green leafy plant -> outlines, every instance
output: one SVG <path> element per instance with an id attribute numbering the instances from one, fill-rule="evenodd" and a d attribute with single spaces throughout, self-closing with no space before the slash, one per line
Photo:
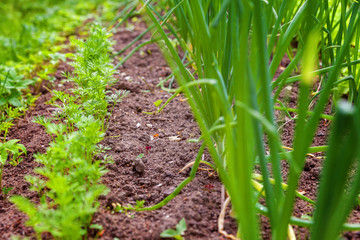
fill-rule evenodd
<path id="1" fill-rule="evenodd" d="M 25 80 L 24 81 L 23 76 L 17 74 L 14 68 L 6 69 L 0 67 L 0 107 L 6 104 L 8 104 L 16 107 L 20 107 L 23 105 L 22 104 L 20 100 L 21 96 L 21 90 L 25 89 L 31 84 L 35 82 L 32 80 Z"/>
<path id="2" fill-rule="evenodd" d="M 35 204 L 28 199 L 20 196 L 14 196 L 10 199 L 18 208 L 29 216 L 28 225 L 33 227 L 39 238 L 44 231 L 50 233 L 54 238 L 65 239 L 82 239 L 87 237 L 87 229 L 92 227 L 91 222 L 92 216 L 99 206 L 98 197 L 107 194 L 108 190 L 100 181 L 101 176 L 107 172 L 104 165 L 112 160 L 109 156 L 105 156 L 103 161 L 97 157 L 107 151 L 106 147 L 99 144 L 105 136 L 105 117 L 107 113 L 108 101 L 115 105 L 127 94 L 123 92 L 117 92 L 106 99 L 107 93 L 106 88 L 113 80 L 112 74 L 114 73 L 108 54 L 111 44 L 108 40 L 109 34 L 97 25 L 93 30 L 87 41 L 77 40 L 78 50 L 73 64 L 75 68 L 73 76 L 68 75 L 76 84 L 76 88 L 72 89 L 72 95 L 61 91 L 53 91 L 53 105 L 59 109 L 51 119 L 40 116 L 32 120 L 45 127 L 46 131 L 53 139 L 45 154 L 35 154 L 35 161 L 43 165 L 34 171 L 42 177 L 32 176 L 27 176 L 26 180 L 32 185 L 31 189 L 37 192 L 40 197 L 40 204 Z M 93 50 L 98 48 L 98 52 Z"/>
<path id="3" fill-rule="evenodd" d="M 0 189 L 2 189 L 2 177 L 5 164 L 8 162 L 13 166 L 15 167 L 24 159 L 20 157 L 20 156 L 27 153 L 26 150 L 25 146 L 19 143 L 18 144 L 19 140 L 10 140 L 4 143 L 0 143 Z"/>
<path id="4" fill-rule="evenodd" d="M 0 133 L 3 137 L 2 138 L 4 142 L 6 141 L 8 132 L 10 128 L 14 125 L 13 122 L 21 116 L 25 114 L 22 112 L 26 110 L 22 109 L 23 108 L 13 108 L 7 105 L 6 106 L 5 111 L 1 114 L 0 119 Z"/>
<path id="5" fill-rule="evenodd" d="M 187 228 L 186 223 L 184 218 L 182 218 L 176 226 L 176 229 L 167 229 L 160 234 L 160 237 L 165 238 L 173 238 L 177 240 L 181 240 L 185 238 L 181 237 L 183 236 Z"/>
<path id="6" fill-rule="evenodd" d="M 156 101 L 155 100 L 154 104 L 157 108 L 158 107 L 161 105 L 162 101 L 161 99 Z"/>
<path id="7" fill-rule="evenodd" d="M 143 153 L 142 153 L 138 155 L 137 158 L 141 159 L 144 155 Z"/>
<path id="8" fill-rule="evenodd" d="M 6 198 L 6 197 L 13 188 L 11 187 L 3 187 L 1 190 L 5 198 Z"/>

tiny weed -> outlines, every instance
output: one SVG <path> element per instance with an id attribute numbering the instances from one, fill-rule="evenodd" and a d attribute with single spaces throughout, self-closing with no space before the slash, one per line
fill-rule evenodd
<path id="1" fill-rule="evenodd" d="M 13 188 L 11 187 L 4 187 L 1 189 L 5 198 L 6 198 L 6 197 L 8 194 Z"/>
<path id="2" fill-rule="evenodd" d="M 1 187 L 2 181 L 3 169 L 7 161 L 9 160 L 9 163 L 13 166 L 17 166 L 23 159 L 19 157 L 24 153 L 25 155 L 26 153 L 26 149 L 24 145 L 18 143 L 19 140 L 10 140 L 4 143 L 0 143 L 0 189 L 2 189 Z"/>
<path id="3" fill-rule="evenodd" d="M 158 100 L 154 102 L 154 105 L 157 107 L 159 107 L 163 101 L 164 100 Z"/>
<path id="4" fill-rule="evenodd" d="M 165 238 L 173 238 L 177 240 L 182 240 L 184 239 L 182 236 L 185 232 L 187 228 L 186 223 L 184 218 L 182 218 L 176 226 L 176 229 L 167 229 L 160 234 L 160 237 Z"/>

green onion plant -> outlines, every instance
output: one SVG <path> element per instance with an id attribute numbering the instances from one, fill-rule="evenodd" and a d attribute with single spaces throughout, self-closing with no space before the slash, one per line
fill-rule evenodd
<path id="1" fill-rule="evenodd" d="M 360 19 L 359 2 L 347 0 L 321 1 L 309 0 L 305 1 L 209 0 L 172 0 L 166 2 L 168 11 L 163 17 L 157 9 L 155 2 L 143 1 L 142 8 L 149 19 L 149 26 L 154 29 L 152 39 L 160 39 L 158 43 L 180 86 L 178 90 L 185 94 L 202 133 L 201 140 L 204 144 L 199 153 L 200 155 L 206 145 L 221 179 L 229 194 L 238 224 L 238 238 L 251 240 L 260 238 L 259 213 L 269 217 L 272 239 L 287 239 L 289 225 L 297 225 L 311 228 L 311 239 L 336 239 L 342 230 L 360 229 L 360 224 L 345 224 L 346 219 L 354 203 L 359 190 L 358 183 L 360 153 L 358 149 L 359 129 L 359 74 L 358 68 Z M 299 180 L 317 128 L 320 118 L 334 119 L 323 113 L 332 96 L 336 96 L 342 84 L 348 82 L 348 103 L 340 103 L 333 97 L 333 103 L 337 108 L 329 146 L 315 146 L 326 153 L 321 181 L 313 220 L 300 219 L 292 216 Z M 299 85 L 297 108 L 292 111 L 297 113 L 294 139 L 291 153 L 283 149 L 274 109 L 289 109 L 277 105 L 280 93 L 284 87 L 295 82 Z M 259 191 L 252 184 L 255 164 L 260 166 L 263 189 Z M 285 54 L 291 61 L 282 71 L 278 79 L 273 78 Z M 289 163 L 286 190 L 283 186 L 284 180 L 282 163 L 283 159 Z M 152 207 L 136 210 L 151 210 L 162 206 L 171 199 L 170 195 L 162 202 Z M 193 178 L 200 160 L 198 154 L 191 176 Z M 174 196 L 182 188 L 187 179 L 174 192 Z M 178 45 L 174 47 L 173 38 L 178 39 Z M 263 198 L 266 204 L 260 204 L 258 198 Z M 329 201 L 334 210 L 326 208 Z M 178 47 L 185 56 L 180 58 Z M 327 237 L 323 238 L 324 231 L 329 231 Z M 315 84 L 319 91 L 312 91 Z M 355 175 L 350 174 L 354 168 Z M 335 152 L 335 145 L 339 152 Z"/>

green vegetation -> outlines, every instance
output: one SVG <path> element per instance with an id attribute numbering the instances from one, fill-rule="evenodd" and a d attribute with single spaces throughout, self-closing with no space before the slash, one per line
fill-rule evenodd
<path id="1" fill-rule="evenodd" d="M 19 140 L 9 140 L 9 141 L 2 143 L 0 141 L 0 189 L 3 191 L 4 195 L 7 195 L 8 189 L 7 191 L 8 188 L 2 186 L 2 180 L 3 170 L 6 163 L 9 162 L 11 165 L 16 167 L 23 159 L 20 157 L 22 154 L 26 154 L 26 149 L 23 145 L 18 143 Z"/>
<path id="2" fill-rule="evenodd" d="M 311 227 L 312 239 L 324 239 L 321 235 L 326 229 L 332 229 L 326 239 L 335 239 L 343 229 L 360 229 L 360 225 L 344 224 L 351 208 L 355 204 L 359 188 L 357 178 L 359 171 L 353 177 L 352 172 L 359 164 L 360 152 L 357 147 L 360 134 L 358 121 L 359 115 L 359 43 L 360 5 L 357 1 L 254 1 L 200 1 L 174 0 L 155 6 L 146 1 L 143 8 L 149 18 L 150 29 L 155 29 L 151 40 L 157 40 L 180 86 L 174 96 L 181 91 L 185 93 L 202 132 L 202 137 L 198 140 L 203 140 L 211 155 L 221 179 L 230 195 L 234 213 L 239 224 L 237 236 L 243 239 L 259 239 L 258 212 L 270 218 L 273 239 L 285 239 L 294 235 L 290 224 Z M 333 118 L 322 113 L 328 104 L 330 96 L 334 96 L 333 103 L 336 107 L 335 121 L 329 146 L 318 146 L 326 155 L 313 221 L 292 217 L 299 179 L 319 121 L 321 117 Z M 297 112 L 293 151 L 288 152 L 283 148 L 274 113 L 276 109 Z M 300 91 L 297 110 L 291 109 L 282 103 L 279 94 L 285 86 L 298 81 Z M 200 159 L 196 159 L 192 173 L 170 196 L 155 206 L 136 210 L 152 210 L 167 204 L 194 176 Z M 260 188 L 253 188 L 253 172 L 255 165 L 259 165 L 262 173 Z M 276 80 L 272 80 L 285 54 L 290 58 L 290 63 Z M 284 189 L 281 163 L 285 159 L 290 165 L 287 184 Z M 348 103 L 338 102 L 339 94 L 348 93 Z M 180 47 L 186 56 L 181 59 L 176 48 Z M 334 211 L 329 211 L 327 202 L 331 200 Z M 257 201 L 262 197 L 266 203 L 266 207 Z M 160 12 L 164 9 L 169 9 L 163 17 Z M 301 75 L 290 77 L 299 70 Z M 193 63 L 186 68 L 186 62 Z M 267 145 L 269 154 L 264 150 Z M 343 88 L 346 83 L 348 90 Z"/>
<path id="3" fill-rule="evenodd" d="M 187 228 L 186 223 L 184 218 L 182 218 L 176 226 L 176 229 L 168 229 L 164 231 L 160 234 L 160 237 L 165 238 L 173 238 L 177 240 L 182 240 L 183 238 L 182 236 L 185 232 Z"/>
<path id="4" fill-rule="evenodd" d="M 65 0 L 60 2 L 51 0 L 41 1 L 9 0 L 5 0 L 0 2 L 0 132 L 1 136 L 0 143 L 5 150 L 9 151 L 13 151 L 21 146 L 21 150 L 26 153 L 23 145 L 17 143 L 14 145 L 12 141 L 16 142 L 19 140 L 12 140 L 6 142 L 9 129 L 15 124 L 12 123 L 25 113 L 36 101 L 37 97 L 30 94 L 29 85 L 34 85 L 36 93 L 43 80 L 50 80 L 54 79 L 50 74 L 54 73 L 61 59 L 64 63 L 71 54 L 65 54 L 60 52 L 69 47 L 65 42 L 68 39 L 73 35 L 77 35 L 84 21 L 90 18 L 96 18 L 100 21 L 114 18 L 117 9 L 120 4 L 109 1 L 100 1 L 96 0 L 84 1 Z M 1 175 L 6 161 L 5 152 L 1 152 Z M 81 29 L 85 35 L 88 28 L 84 27 Z M 102 14 L 101 18 L 95 16 Z"/>
<path id="5" fill-rule="evenodd" d="M 194 162 L 189 176 L 166 198 L 153 206 L 144 206 L 145 201 L 137 201 L 136 206 L 114 204 L 114 211 L 120 212 L 154 210 L 164 206 L 195 178 L 200 162 L 216 169 L 232 203 L 232 212 L 238 223 L 237 238 L 252 240 L 260 238 L 259 213 L 269 218 L 272 240 L 294 239 L 293 225 L 309 228 L 311 239 L 336 239 L 344 230 L 360 230 L 360 224 L 346 224 L 347 217 L 358 200 L 360 189 L 360 60 L 360 2 L 355 0 L 296 1 L 218 0 L 125 1 L 119 3 L 95 0 L 85 1 L 66 0 L 59 3 L 52 0 L 41 1 L 7 0 L 0 3 L 0 134 L 0 188 L 5 196 L 10 188 L 2 187 L 1 182 L 4 167 L 7 162 L 14 166 L 19 165 L 27 149 L 17 140 L 7 140 L 8 130 L 14 123 L 35 101 L 36 96 L 26 95 L 29 85 L 40 84 L 42 80 L 51 80 L 58 63 L 72 56 L 74 71 L 65 75 L 74 85 L 71 94 L 53 90 L 52 105 L 57 109 L 52 118 L 36 117 L 33 121 L 44 126 L 52 141 L 45 154 L 35 154 L 35 160 L 43 166 L 35 170 L 40 176 L 27 176 L 27 180 L 40 197 L 40 203 L 36 204 L 22 196 L 12 196 L 11 201 L 29 216 L 28 225 L 33 227 L 39 239 L 46 232 L 56 239 L 85 239 L 89 228 L 100 228 L 89 224 L 99 205 L 98 198 L 109 190 L 99 182 L 106 170 L 103 164 L 111 162 L 111 156 L 98 157 L 107 150 L 98 143 L 104 138 L 114 106 L 128 94 L 125 90 L 111 93 L 105 89 L 116 81 L 113 76 L 117 67 L 125 63 L 136 51 L 149 44 L 157 42 L 174 73 L 158 83 L 163 89 L 175 93 L 166 101 L 158 100 L 153 103 L 158 110 L 146 114 L 157 114 L 180 93 L 184 93 L 202 132 L 201 138 L 193 140 L 202 143 Z M 115 56 L 120 55 L 151 31 L 153 36 L 136 47 L 114 67 L 110 55 L 112 51 L 111 32 L 139 11 L 143 11 L 149 27 Z M 316 202 L 297 192 L 300 178 L 308 155 L 320 151 L 324 157 L 322 172 Z M 275 111 L 290 117 L 296 123 L 292 146 L 283 146 Z M 321 118 L 333 122 L 329 142 L 322 146 L 311 146 Z M 77 28 L 88 18 L 95 18 L 100 21 L 111 20 L 108 31 L 98 26 L 93 27 L 86 41 L 69 36 L 76 35 L 87 36 L 89 27 Z M 293 217 L 296 197 L 313 205 L 315 211 L 305 218 Z M 296 108 L 289 106 L 279 95 L 287 86 L 295 84 L 299 90 Z M 160 236 L 181 239 L 187 227 L 183 218 L 175 228 L 163 232 Z M 62 53 L 68 46 L 63 43 L 69 39 L 78 50 L 75 55 Z M 201 160 L 205 149 L 210 153 L 213 163 Z M 174 78 L 178 81 L 179 89 L 170 89 Z M 285 177 L 282 161 L 287 161 L 289 168 Z M 279 65 L 284 57 L 290 60 L 286 67 Z M 254 174 L 255 166 L 260 169 L 261 174 Z M 333 113 L 323 112 L 330 105 Z M 14 29 L 4 27 L 11 23 Z M 163 86 L 169 80 L 169 89 Z"/>
<path id="6" fill-rule="evenodd" d="M 40 163 L 44 166 L 34 171 L 43 177 L 27 176 L 27 180 L 32 186 L 32 190 L 38 192 L 41 204 L 37 205 L 22 196 L 11 196 L 11 201 L 15 203 L 20 210 L 26 213 L 29 217 L 28 225 L 33 227 L 39 239 L 44 232 L 51 233 L 52 237 L 63 239 L 82 239 L 87 233 L 92 217 L 99 205 L 97 201 L 98 197 L 107 193 L 107 188 L 100 184 L 100 178 L 106 171 L 104 164 L 110 160 L 104 156 L 105 161 L 96 157 L 105 150 L 97 144 L 104 138 L 105 126 L 105 118 L 107 114 L 107 108 L 110 102 L 117 103 L 125 96 L 127 92 L 119 92 L 106 98 L 106 87 L 114 81 L 112 75 L 114 71 L 109 59 L 109 52 L 111 48 L 111 43 L 108 39 L 110 35 L 106 30 L 96 26 L 92 31 L 87 41 L 75 40 L 78 48 L 73 65 L 75 69 L 69 80 L 73 81 L 76 86 L 72 91 L 72 95 L 59 91 L 53 91 L 54 105 L 59 109 L 52 118 L 36 117 L 34 121 L 44 126 L 47 132 L 52 137 L 53 141 L 45 154 L 36 154 L 35 161 Z"/>
<path id="7" fill-rule="evenodd" d="M 36 84 L 40 86 L 41 81 L 55 79 L 49 75 L 54 73 L 60 60 L 64 61 L 71 55 L 62 53 L 68 46 L 65 41 L 77 34 L 86 35 L 89 27 L 80 28 L 85 20 L 95 18 L 99 21 L 109 20 L 114 18 L 119 4 L 111 1 L 104 1 L 94 0 L 86 1 L 82 0 L 78 1 L 70 0 L 60 1 L 47 0 L 43 1 L 9 0 L 5 0 L 0 3 L 0 111 L 6 108 L 6 104 L 17 107 L 27 107 L 25 95 L 21 95 L 22 91 L 28 91 L 27 86 Z"/>

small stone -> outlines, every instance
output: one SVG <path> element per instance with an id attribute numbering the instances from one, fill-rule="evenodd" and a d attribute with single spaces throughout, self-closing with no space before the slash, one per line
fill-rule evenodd
<path id="1" fill-rule="evenodd" d="M 177 136 L 170 136 L 169 139 L 171 141 L 179 141 L 182 139 Z"/>
<path id="2" fill-rule="evenodd" d="M 124 200 L 127 195 L 127 193 L 125 192 L 120 192 L 117 197 L 120 199 L 118 200 Z"/>
<path id="3" fill-rule="evenodd" d="M 195 221 L 200 222 L 202 219 L 201 215 L 198 213 L 194 213 L 193 216 L 192 216 Z"/>
<path id="4" fill-rule="evenodd" d="M 175 187 L 171 187 L 167 189 L 162 193 L 166 196 L 169 196 L 172 192 L 173 194 L 173 192 L 175 189 Z"/>
<path id="5" fill-rule="evenodd" d="M 317 133 L 317 136 L 323 136 L 327 135 L 323 132 L 321 131 Z"/>
<path id="6" fill-rule="evenodd" d="M 135 159 L 134 164 L 134 170 L 139 173 L 143 173 L 145 170 L 145 165 L 141 159 Z"/>

